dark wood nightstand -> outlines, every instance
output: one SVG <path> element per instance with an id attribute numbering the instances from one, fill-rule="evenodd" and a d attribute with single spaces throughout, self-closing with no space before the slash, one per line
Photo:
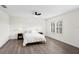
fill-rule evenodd
<path id="1" fill-rule="evenodd" d="M 23 34 L 22 33 L 18 33 L 17 36 L 18 41 L 19 40 L 23 40 Z"/>

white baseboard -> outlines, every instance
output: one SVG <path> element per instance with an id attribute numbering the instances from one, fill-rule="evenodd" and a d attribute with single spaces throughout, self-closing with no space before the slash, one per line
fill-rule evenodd
<path id="1" fill-rule="evenodd" d="M 79 46 L 77 46 L 71 43 L 61 40 L 56 39 L 54 38 L 54 39 L 62 42 L 75 47 L 78 48 L 79 48 Z M 49 36 L 48 37 L 52 38 L 54 37 Z"/>

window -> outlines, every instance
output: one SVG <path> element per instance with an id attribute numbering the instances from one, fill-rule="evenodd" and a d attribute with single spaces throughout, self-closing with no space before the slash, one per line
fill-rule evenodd
<path id="1" fill-rule="evenodd" d="M 51 32 L 55 33 L 55 23 L 53 22 L 51 22 Z"/>
<path id="2" fill-rule="evenodd" d="M 57 34 L 58 33 L 62 33 L 62 21 L 58 21 L 56 25 Z"/>

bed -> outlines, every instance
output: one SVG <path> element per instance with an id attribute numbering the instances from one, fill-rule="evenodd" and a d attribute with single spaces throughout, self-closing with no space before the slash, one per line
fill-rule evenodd
<path id="1" fill-rule="evenodd" d="M 23 36 L 24 38 L 23 42 L 23 46 L 26 46 L 26 44 L 31 43 L 40 42 L 44 42 L 45 44 L 46 40 L 45 36 L 35 31 L 31 31 L 29 32 L 25 32 Z"/>

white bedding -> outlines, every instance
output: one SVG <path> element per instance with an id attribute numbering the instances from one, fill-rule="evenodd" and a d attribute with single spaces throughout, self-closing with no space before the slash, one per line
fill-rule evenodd
<path id="1" fill-rule="evenodd" d="M 46 37 L 45 39 L 44 35 L 40 34 L 37 32 L 32 32 L 30 33 L 25 33 L 24 36 L 23 46 L 24 46 L 28 43 L 39 42 L 46 42 Z"/>

